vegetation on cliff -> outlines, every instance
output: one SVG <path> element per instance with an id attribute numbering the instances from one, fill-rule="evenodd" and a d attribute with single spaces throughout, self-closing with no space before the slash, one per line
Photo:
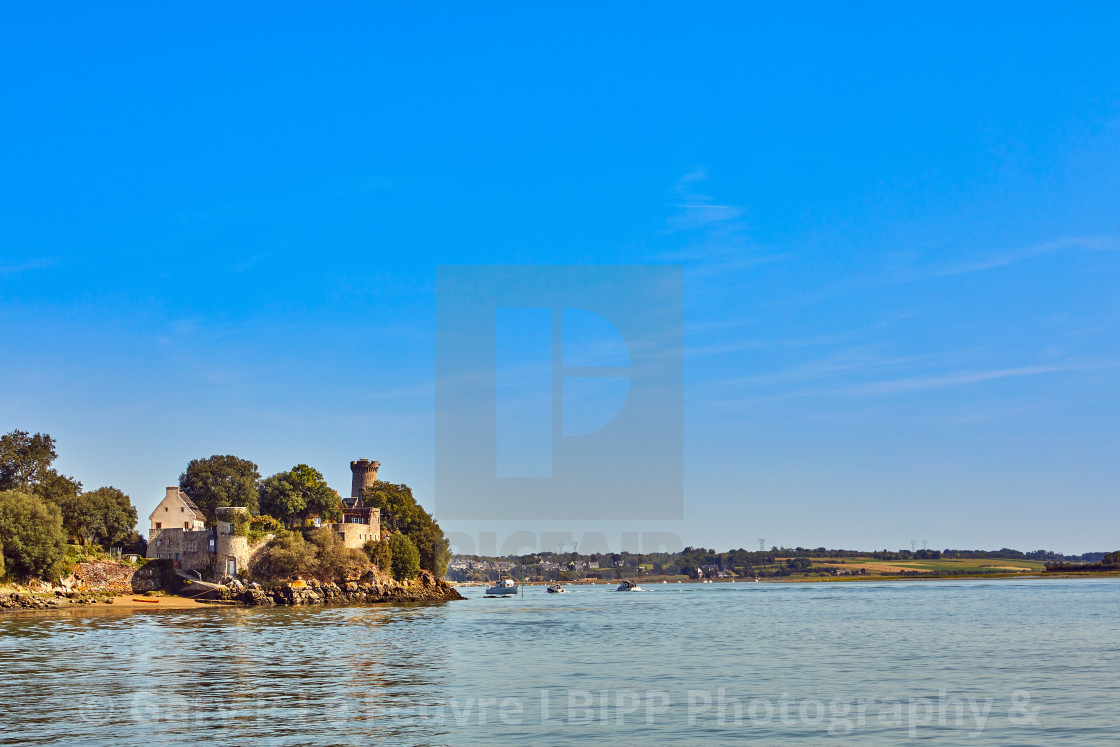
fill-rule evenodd
<path id="1" fill-rule="evenodd" d="M 451 557 L 450 544 L 433 516 L 420 506 L 407 485 L 379 482 L 366 491 L 363 498 L 365 505 L 380 508 L 382 527 L 407 536 L 418 550 L 420 568 L 427 570 L 438 578 L 445 574 Z"/>
<path id="2" fill-rule="evenodd" d="M 400 582 L 414 578 L 420 573 L 421 567 L 419 551 L 406 534 L 394 533 L 389 538 L 388 542 L 391 558 L 389 568 L 394 579 Z"/>
<path id="3" fill-rule="evenodd" d="M 371 562 L 363 551 L 346 547 L 336 533 L 325 527 L 307 531 L 299 530 L 281 531 L 255 556 L 249 570 L 251 575 L 262 580 L 278 580 L 300 578 L 333 581 L 366 569 Z"/>

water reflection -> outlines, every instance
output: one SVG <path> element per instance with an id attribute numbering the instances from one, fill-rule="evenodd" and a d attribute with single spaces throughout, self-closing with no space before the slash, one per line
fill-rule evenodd
<path id="1" fill-rule="evenodd" d="M 1116 731 L 1120 698 L 1111 685 L 1120 662 L 1120 585 L 1114 581 L 954 583 L 679 586 L 626 595 L 591 587 L 569 595 L 533 595 L 497 602 L 478 598 L 442 606 L 215 609 L 184 611 L 71 610 L 0 617 L 0 694 L 8 727 L 0 735 L 0 744 L 98 744 L 111 741 L 176 745 L 200 742 L 327 745 L 369 743 L 490 744 L 496 741 L 582 744 L 595 739 L 656 743 L 709 741 L 818 742 L 847 734 L 851 742 L 892 744 L 911 739 L 909 724 L 877 719 L 882 702 L 935 707 L 944 691 L 952 717 L 956 698 L 969 723 L 924 723 L 915 734 L 948 743 L 1085 742 Z M 1034 725 L 1009 721 L 1015 692 L 1026 692 L 1042 720 Z M 862 698 L 871 717 L 861 724 L 830 710 Z M 976 735 L 969 698 L 991 700 L 988 718 Z"/>

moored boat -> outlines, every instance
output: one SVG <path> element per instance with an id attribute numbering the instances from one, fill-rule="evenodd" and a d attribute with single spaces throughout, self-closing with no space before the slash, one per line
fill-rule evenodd
<path id="1" fill-rule="evenodd" d="M 500 580 L 493 586 L 487 588 L 486 595 L 491 596 L 509 596 L 517 593 L 518 587 L 515 581 L 509 578 Z"/>

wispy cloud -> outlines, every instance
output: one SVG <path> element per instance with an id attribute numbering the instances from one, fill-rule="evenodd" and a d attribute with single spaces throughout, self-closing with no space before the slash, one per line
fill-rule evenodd
<path id="1" fill-rule="evenodd" d="M 1070 250 L 1111 251 L 1120 251 L 1120 241 L 1112 237 L 1068 237 L 1008 251 L 991 254 L 973 261 L 941 268 L 936 268 L 925 276 L 933 278 L 951 276 L 985 271 L 1008 266 L 1035 258 Z"/>
<path id="2" fill-rule="evenodd" d="M 681 233 L 689 237 L 689 245 L 660 255 L 662 261 L 684 264 L 690 277 L 694 279 L 743 271 L 767 264 L 786 261 L 791 258 L 790 254 L 767 251 L 750 240 L 750 228 L 744 216 L 747 210 L 738 205 L 717 201 L 701 190 L 701 185 L 708 180 L 707 170 L 703 168 L 687 173 L 678 180 L 674 188 L 678 201 L 674 205 L 675 211 L 667 220 L 669 233 Z"/>
<path id="3" fill-rule="evenodd" d="M 56 260 L 52 258 L 39 258 L 15 264 L 0 265 L 0 276 L 6 276 L 51 267 L 57 264 Z"/>
<path id="4" fill-rule="evenodd" d="M 697 187 L 708 180 L 706 169 L 700 169 L 684 175 L 678 181 L 675 187 L 675 191 L 680 201 L 675 206 L 680 212 L 670 218 L 670 225 L 678 229 L 693 229 L 736 219 L 743 213 L 738 206 L 727 204 L 718 204 L 708 195 L 701 192 Z"/>
<path id="5" fill-rule="evenodd" d="M 743 351 L 785 349 L 833 345 L 859 338 L 873 332 L 877 332 L 915 314 L 908 313 L 896 315 L 873 324 L 841 331 L 808 336 L 767 339 L 745 339 L 725 341 L 687 347 L 685 351 L 686 356 L 716 355 Z M 689 328 L 688 332 L 694 333 L 708 329 L 717 331 L 729 327 L 745 325 L 729 323 L 724 325 L 712 324 L 705 327 L 697 325 Z"/>
<path id="6" fill-rule="evenodd" d="M 1082 360 L 1050 364 L 1042 364 L 975 370 L 958 370 L 947 372 L 919 374 L 854 384 L 800 388 L 758 396 L 724 400 L 718 404 L 724 409 L 735 410 L 770 403 L 809 398 L 867 398 L 916 393 L 940 389 L 973 385 L 1000 380 L 1048 375 L 1082 373 L 1120 368 L 1120 362 L 1113 360 Z M 888 366 L 910 367 L 921 360 L 917 358 L 899 358 L 890 360 L 874 360 L 864 367 L 857 362 L 846 364 L 842 362 L 807 367 L 801 370 L 759 377 L 739 382 L 742 387 L 797 383 L 801 381 L 839 377 L 866 369 Z"/>
<path id="7" fill-rule="evenodd" d="M 912 377 L 888 381 L 875 382 L 837 390 L 836 394 L 854 396 L 868 396 L 927 390 L 978 383 L 1001 379 L 1047 374 L 1071 370 L 1069 366 L 1049 365 L 1035 365 L 982 371 L 956 372 L 941 375 Z"/>

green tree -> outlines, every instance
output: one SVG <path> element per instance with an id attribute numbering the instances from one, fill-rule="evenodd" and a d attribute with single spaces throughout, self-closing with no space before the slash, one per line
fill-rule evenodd
<path id="1" fill-rule="evenodd" d="M 20 490 L 28 492 L 42 481 L 57 455 L 54 439 L 47 434 L 38 433 L 31 435 L 26 431 L 14 430 L 0 437 L 0 490 Z"/>
<path id="2" fill-rule="evenodd" d="M 24 431 L 15 430 L 0 437 L 0 490 L 19 490 L 31 493 L 60 506 L 81 492 L 81 483 L 56 471 L 50 466 L 57 457 L 55 440 L 47 434 L 38 433 L 31 435 Z"/>
<path id="3" fill-rule="evenodd" d="M 111 547 L 129 543 L 138 519 L 137 512 L 128 496 L 115 487 L 103 487 L 87 493 L 80 493 L 65 499 L 58 504 L 63 520 L 63 526 L 67 534 L 81 544 L 95 543 L 107 549 Z"/>
<path id="4" fill-rule="evenodd" d="M 305 464 L 298 464 L 289 471 L 275 474 L 262 481 L 260 487 L 260 508 L 262 513 L 282 520 L 290 525 L 300 523 L 308 517 L 317 515 L 328 521 L 340 521 L 342 516 L 340 499 L 335 491 L 328 486 L 322 473 Z"/>
<path id="5" fill-rule="evenodd" d="M 402 582 L 418 576 L 420 569 L 420 556 L 416 547 L 408 536 L 398 533 L 394 533 L 389 538 L 391 557 L 391 571 L 393 576 L 397 581 Z"/>
<path id="6" fill-rule="evenodd" d="M 450 557 L 450 544 L 435 519 L 419 505 L 408 485 L 378 482 L 364 493 L 363 498 L 365 505 L 380 508 L 382 526 L 392 531 L 406 534 L 417 548 L 420 554 L 421 567 L 440 577 L 444 576 Z"/>
<path id="7" fill-rule="evenodd" d="M 248 508 L 251 514 L 258 514 L 258 484 L 260 477 L 257 466 L 253 462 L 230 455 L 215 455 L 208 458 L 191 460 L 179 480 L 179 486 L 203 512 L 208 522 L 215 522 L 215 509 L 227 506 L 240 506 Z"/>
<path id="8" fill-rule="evenodd" d="M 378 569 L 385 573 L 391 573 L 392 569 L 391 565 L 392 557 L 390 542 L 387 540 L 370 540 L 363 545 L 363 549 L 369 558 Z"/>
<path id="9" fill-rule="evenodd" d="M 6 571 L 13 577 L 22 580 L 35 576 L 50 576 L 56 572 L 58 563 L 65 554 L 65 539 L 62 528 L 62 518 L 58 508 L 29 493 L 18 491 L 0 491 L 0 536 L 2 540 Z"/>
<path id="10" fill-rule="evenodd" d="M 48 469 L 43 475 L 40 481 L 33 489 L 34 493 L 44 499 L 61 507 L 66 503 L 73 500 L 81 493 L 82 483 L 71 477 L 63 475 L 52 469 Z"/>
<path id="11" fill-rule="evenodd" d="M 430 572 L 438 578 L 444 577 L 451 558 L 450 544 L 437 524 L 430 520 L 422 523 L 408 535 L 419 551 L 420 567 Z"/>

